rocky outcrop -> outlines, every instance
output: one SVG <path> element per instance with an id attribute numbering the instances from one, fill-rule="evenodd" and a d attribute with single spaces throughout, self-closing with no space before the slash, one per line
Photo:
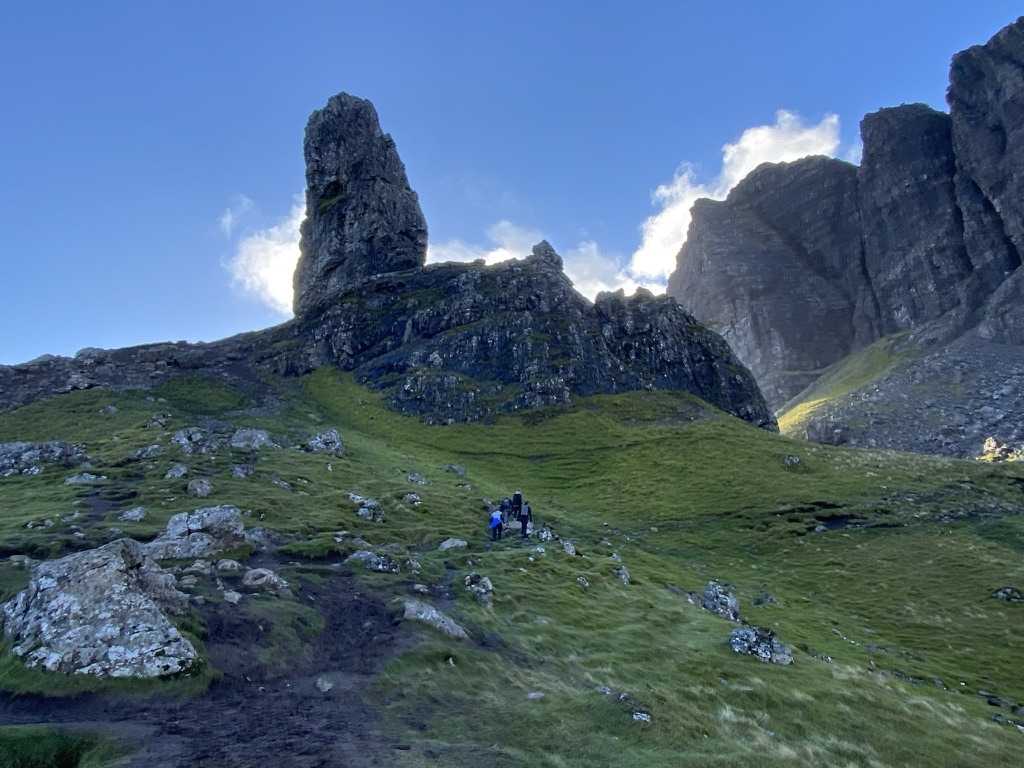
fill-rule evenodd
<path id="1" fill-rule="evenodd" d="M 410 187 L 392 138 L 381 130 L 376 111 L 369 101 L 341 93 L 331 98 L 325 107 L 312 114 L 307 125 L 304 150 L 306 165 L 306 217 L 301 230 L 301 253 L 294 278 L 296 315 L 304 315 L 333 296 L 375 275 L 421 267 L 425 261 L 428 230 L 415 193 Z"/>
<path id="2" fill-rule="evenodd" d="M 40 473 L 46 465 L 55 464 L 65 467 L 71 467 L 88 461 L 83 446 L 59 441 L 36 443 L 19 441 L 15 442 L 0 443 L 0 478 L 16 475 L 35 475 Z"/>
<path id="3" fill-rule="evenodd" d="M 720 331 L 754 373 L 772 406 L 778 408 L 808 385 L 827 367 L 883 336 L 906 331 L 931 352 L 968 332 L 998 344 L 1024 344 L 1024 294 L 1020 255 L 1024 237 L 1024 45 L 1024 19 L 1018 20 L 987 42 L 956 55 L 950 72 L 949 115 L 917 103 L 877 111 L 862 120 L 863 157 L 859 169 L 836 160 L 818 158 L 758 167 L 721 202 L 697 201 L 688 235 L 668 290 L 701 321 Z"/>
<path id="4" fill-rule="evenodd" d="M 107 677 L 131 677 L 150 678 L 187 672 L 197 661 L 197 651 L 164 614 L 184 611 L 188 597 L 176 589 L 174 576 L 163 571 L 150 559 L 143 546 L 127 538 L 93 549 L 34 566 L 29 587 L 3 606 L 4 632 L 14 651 L 28 666 L 49 671 Z"/>
<path id="5" fill-rule="evenodd" d="M 160 560 L 206 557 L 221 551 L 245 544 L 244 527 L 239 508 L 227 505 L 196 509 L 192 512 L 177 514 L 171 517 L 166 526 L 165 532 L 153 541 L 143 545 L 146 555 Z"/>

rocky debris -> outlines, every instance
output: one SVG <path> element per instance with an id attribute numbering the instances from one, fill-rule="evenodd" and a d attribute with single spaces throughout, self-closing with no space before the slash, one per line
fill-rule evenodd
<path id="1" fill-rule="evenodd" d="M 88 461 L 83 449 L 79 446 L 56 441 L 47 443 L 31 443 L 19 441 L 15 442 L 0 443 L 0 479 L 16 475 L 35 475 L 40 474 L 44 465 L 50 463 L 59 463 L 67 467 L 73 466 Z"/>
<path id="2" fill-rule="evenodd" d="M 288 582 L 273 571 L 266 568 L 256 568 L 246 570 L 242 577 L 241 583 L 244 588 L 251 590 L 281 593 L 289 588 Z"/>
<path id="3" fill-rule="evenodd" d="M 1020 449 L 1015 449 L 993 437 L 989 436 L 984 440 L 982 451 L 977 458 L 980 460 L 996 463 L 1005 462 L 1020 461 L 1024 460 L 1024 452 Z"/>
<path id="4" fill-rule="evenodd" d="M 487 606 L 491 605 L 493 597 L 493 586 L 489 578 L 473 571 L 464 578 L 464 584 L 467 591 L 480 603 Z"/>
<path id="5" fill-rule="evenodd" d="M 725 584 L 712 580 L 705 587 L 701 600 L 701 606 L 706 610 L 716 614 L 731 621 L 740 621 L 739 603 L 731 585 Z"/>
<path id="6" fill-rule="evenodd" d="M 102 482 L 107 480 L 106 476 L 101 476 L 88 472 L 83 472 L 67 477 L 64 482 L 65 485 L 90 485 Z"/>
<path id="7" fill-rule="evenodd" d="M 403 502 L 408 505 L 413 506 L 418 506 L 422 504 L 422 500 L 421 496 L 417 493 L 407 493 L 403 498 Z"/>
<path id="8" fill-rule="evenodd" d="M 306 450 L 313 453 L 323 453 L 336 456 L 340 456 L 344 454 L 344 445 L 339 431 L 335 428 L 330 428 L 311 437 L 306 444 Z"/>
<path id="9" fill-rule="evenodd" d="M 240 428 L 233 433 L 230 439 L 229 444 L 232 449 L 253 452 L 265 448 L 274 448 L 278 447 L 273 441 L 266 430 L 251 428 Z"/>
<path id="10" fill-rule="evenodd" d="M 137 506 L 119 513 L 117 520 L 127 522 L 140 522 L 146 518 L 146 511 L 144 507 L 140 506 Z"/>
<path id="11" fill-rule="evenodd" d="M 197 478 L 190 481 L 187 486 L 187 491 L 188 495 L 199 498 L 205 498 L 209 496 L 213 493 L 213 487 L 211 481 L 206 478 Z"/>
<path id="12" fill-rule="evenodd" d="M 244 527 L 239 508 L 228 505 L 220 505 L 177 514 L 171 517 L 167 524 L 165 533 L 150 543 L 143 545 L 146 554 L 159 560 L 207 557 L 218 552 L 238 546 L 245 542 Z"/>
<path id="13" fill-rule="evenodd" d="M 163 447 L 158 444 L 153 444 L 136 450 L 131 456 L 132 460 L 138 461 L 154 459 L 163 454 Z"/>
<path id="14" fill-rule="evenodd" d="M 187 427 L 175 432 L 171 439 L 172 443 L 179 447 L 182 453 L 189 455 L 196 453 L 203 454 L 214 452 L 221 447 L 222 443 L 221 439 L 211 431 L 198 427 Z"/>
<path id="15" fill-rule="evenodd" d="M 729 640 L 730 646 L 735 653 L 751 655 L 763 662 L 784 665 L 793 664 L 793 658 L 791 650 L 780 642 L 772 630 L 759 627 L 745 626 L 732 630 Z"/>
<path id="16" fill-rule="evenodd" d="M 448 538 L 440 543 L 438 547 L 439 551 L 446 551 L 454 549 L 465 549 L 468 545 L 466 540 L 455 538 Z"/>
<path id="17" fill-rule="evenodd" d="M 573 557 L 577 556 L 577 552 L 576 548 L 574 544 L 571 540 L 566 539 L 562 539 L 561 542 L 563 550 L 566 554 Z"/>
<path id="18" fill-rule="evenodd" d="M 128 677 L 151 678 L 189 671 L 198 659 L 196 651 L 164 614 L 184 611 L 188 598 L 175 588 L 175 578 L 158 567 L 136 541 L 121 539 L 106 545 L 34 566 L 29 587 L 3 606 L 4 631 L 15 655 L 21 657 L 27 666 L 54 672 L 84 674 L 99 677 Z"/>
<path id="19" fill-rule="evenodd" d="M 188 473 L 188 466 L 178 463 L 171 466 L 164 475 L 164 479 L 179 479 L 185 477 Z"/>
<path id="20" fill-rule="evenodd" d="M 427 227 L 415 192 L 411 189 L 393 140 L 381 130 L 376 111 L 370 102 L 341 92 L 312 114 L 307 125 L 304 148 L 306 167 L 306 215 L 301 230 L 300 255 L 294 278 L 296 315 L 304 315 L 342 292 L 375 275 L 422 267 L 426 259 Z"/>
<path id="21" fill-rule="evenodd" d="M 1017 588 L 1012 586 L 1005 586 L 996 590 L 992 593 L 992 597 L 1005 602 L 1018 603 L 1024 602 L 1024 592 Z"/>
<path id="22" fill-rule="evenodd" d="M 384 573 L 391 573 L 396 574 L 400 572 L 400 567 L 398 563 L 385 555 L 380 555 L 368 550 L 360 550 L 351 554 L 345 559 L 345 563 L 350 564 L 361 564 L 366 570 Z"/>
<path id="23" fill-rule="evenodd" d="M 616 576 L 625 586 L 629 586 L 631 582 L 631 576 L 628 568 L 624 565 L 620 565 L 615 568 L 614 572 Z"/>
<path id="24" fill-rule="evenodd" d="M 468 639 L 468 634 L 461 626 L 448 616 L 436 608 L 419 600 L 408 598 L 402 600 L 404 612 L 403 619 L 422 622 L 431 626 L 448 636 L 457 639 Z"/>
<path id="25" fill-rule="evenodd" d="M 255 467 L 251 464 L 237 464 L 231 466 L 231 476 L 235 478 L 242 479 L 249 478 L 255 471 Z"/>
<path id="26" fill-rule="evenodd" d="M 460 478 L 465 478 L 467 471 L 464 466 L 457 464 L 446 464 L 443 468 L 445 471 L 453 474 Z"/>
<path id="27" fill-rule="evenodd" d="M 421 474 L 417 472 L 412 472 L 407 475 L 407 481 L 415 485 L 425 486 L 429 484 L 429 482 L 426 477 Z"/>

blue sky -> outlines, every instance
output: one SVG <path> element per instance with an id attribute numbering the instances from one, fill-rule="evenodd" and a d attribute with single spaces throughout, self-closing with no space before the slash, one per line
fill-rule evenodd
<path id="1" fill-rule="evenodd" d="M 116 346 L 170 339 L 208 340 L 281 322 L 281 285 L 293 240 L 295 196 L 303 191 L 302 132 L 308 113 L 340 89 L 371 99 L 396 142 L 427 217 L 433 258 L 516 255 L 535 236 L 545 235 L 567 258 L 571 274 L 585 292 L 617 284 L 659 284 L 685 231 L 686 209 L 694 194 L 723 194 L 750 162 L 814 150 L 855 158 L 859 118 L 878 107 L 920 100 L 943 109 L 949 59 L 959 49 L 983 42 L 1020 12 L 1019 2 L 819 3 L 765 3 L 361 3 L 162 2 L 7 4 L 0 32 L 0 262 L 0 363 L 20 362 L 43 353 L 71 354 L 83 346 Z M 734 147 L 723 167 L 723 144 Z"/>

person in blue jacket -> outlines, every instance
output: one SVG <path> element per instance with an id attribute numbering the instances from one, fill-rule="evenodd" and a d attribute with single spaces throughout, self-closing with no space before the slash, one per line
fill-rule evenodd
<path id="1" fill-rule="evenodd" d="M 502 536 L 503 521 L 502 520 L 502 512 L 500 508 L 496 508 L 491 511 L 490 515 L 489 526 L 491 533 L 491 537 L 492 541 L 500 540 Z"/>

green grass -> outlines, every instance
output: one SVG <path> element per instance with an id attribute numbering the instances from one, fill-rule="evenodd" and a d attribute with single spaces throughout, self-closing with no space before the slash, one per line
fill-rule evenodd
<path id="1" fill-rule="evenodd" d="M 858 351 L 829 367 L 814 383 L 786 405 L 784 411 L 779 417 L 779 426 L 782 433 L 796 436 L 800 435 L 808 420 L 821 408 L 877 380 L 898 364 L 911 358 L 916 353 L 907 347 L 905 333 L 885 337 Z"/>
<path id="2" fill-rule="evenodd" d="M 111 740 L 91 734 L 40 726 L 0 726 L 0 768 L 98 768 L 109 765 L 124 753 L 122 748 Z"/>
<path id="3" fill-rule="evenodd" d="M 1000 585 L 1024 585 L 1024 467 L 817 446 L 755 429 L 682 394 L 664 392 L 588 397 L 571 409 L 501 417 L 494 424 L 430 427 L 385 409 L 380 395 L 326 369 L 299 381 L 274 382 L 279 407 L 247 411 L 248 397 L 199 380 L 183 380 L 151 403 L 143 393 L 76 392 L 0 416 L 0 438 L 82 440 L 112 486 L 133 490 L 152 515 L 126 532 L 153 535 L 171 514 L 200 505 L 184 495 L 184 482 L 161 479 L 171 462 L 181 460 L 213 479 L 215 494 L 201 503 L 235 503 L 256 523 L 294 536 L 285 554 L 308 562 L 302 573 L 314 573 L 318 559 L 347 555 L 354 535 L 420 562 L 420 574 L 366 574 L 366 585 L 385 597 L 407 594 L 411 583 L 453 582 L 457 598 L 449 610 L 481 643 L 448 641 L 430 632 L 390 662 L 372 690 L 389 737 L 411 744 L 395 765 L 593 766 L 793 766 L 987 766 L 1015 764 L 1024 735 L 990 720 L 996 711 L 975 694 L 982 688 L 1024 702 L 1024 608 L 989 597 Z M 329 425 L 341 428 L 348 451 L 340 459 L 286 449 L 261 451 L 250 479 L 229 477 L 238 454 L 181 457 L 171 451 L 155 461 L 119 467 L 120 458 L 155 439 L 144 423 L 155 410 L 172 414 L 159 440 L 211 413 L 238 426 L 265 427 L 288 446 Z M 76 494 L 56 485 L 64 473 L 50 469 L 41 476 L 0 481 L 0 547 L 60 554 L 69 544 L 56 529 L 24 529 L 24 522 L 64 510 Z M 691 605 L 683 596 L 713 577 L 736 584 L 744 617 L 777 630 L 797 650 L 795 665 L 780 669 L 731 653 L 726 642 L 732 625 Z M 542 522 L 575 541 L 583 557 L 571 558 L 553 541 L 542 554 L 512 538 L 490 549 L 485 538 L 482 498 L 497 498 L 522 486 Z M 306 653 L 323 628 L 314 609 L 290 600 L 260 599 L 247 603 L 271 628 L 254 650 L 268 666 Z M 472 569 L 492 578 L 494 605 L 485 609 L 461 589 L 461 578 Z M 386 520 L 378 525 L 356 518 L 349 490 L 380 499 Z M 888 352 L 878 350 L 836 380 L 840 389 L 868 374 Z M 469 550 L 441 553 L 435 546 L 450 535 L 466 538 Z M 19 589 L 25 572 L 0 569 L 0 589 Z M 617 580 L 613 551 L 633 575 L 629 587 Z M 864 526 L 815 532 L 848 517 Z M 630 694 L 623 702 L 596 692 L 599 685 Z M 778 604 L 755 608 L 753 598 L 766 590 Z M 465 480 L 441 469 L 449 462 L 467 467 Z M 114 524 L 109 515 L 84 527 L 101 532 Z M 415 470 L 431 484 L 412 487 L 405 477 Z M 269 483 L 275 474 L 293 484 L 290 493 Z M 424 503 L 410 508 L 401 499 L 414 490 Z M 652 723 L 634 722 L 633 710 L 650 712 Z M 97 413 L 109 401 L 120 409 L 113 417 Z M 340 545 L 333 534 L 343 529 L 352 535 Z"/>

